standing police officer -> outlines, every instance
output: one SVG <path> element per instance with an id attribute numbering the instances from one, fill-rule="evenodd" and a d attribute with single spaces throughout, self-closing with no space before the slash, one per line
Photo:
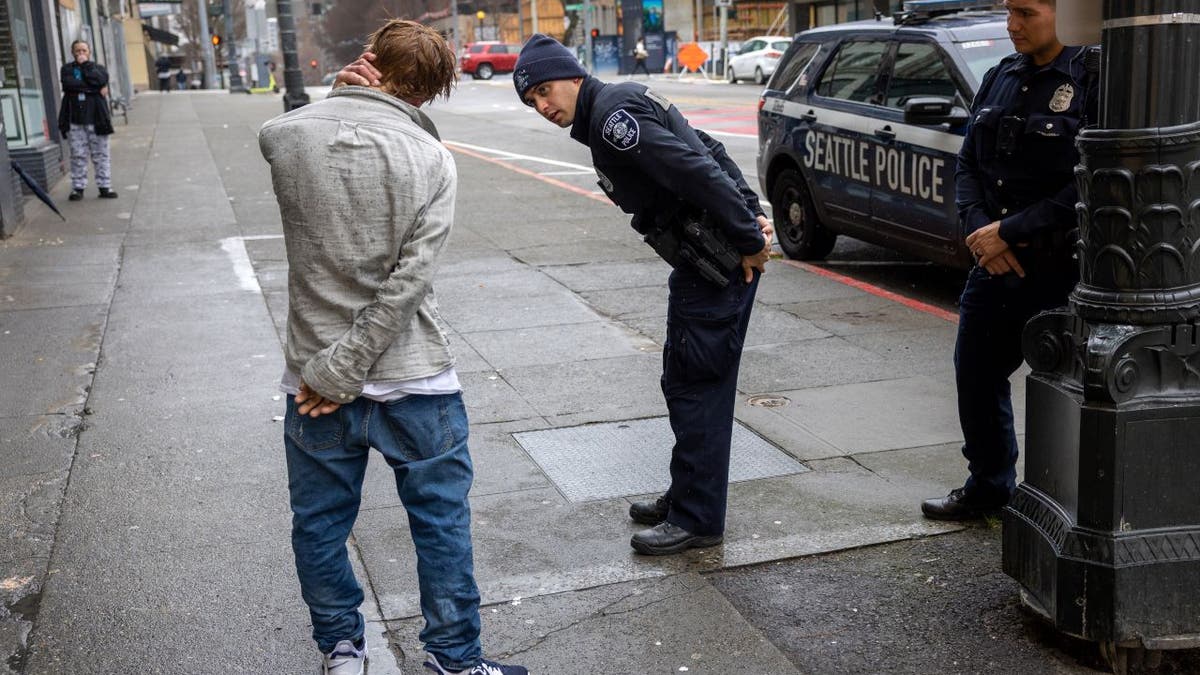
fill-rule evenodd
<path id="1" fill-rule="evenodd" d="M 975 98 L 956 173 L 957 205 L 967 244 L 977 259 L 962 295 L 955 359 L 959 414 L 970 475 L 963 487 L 921 505 L 926 517 L 961 521 L 978 517 L 1005 505 L 1015 489 L 1017 454 L 1009 379 L 1022 362 L 1021 337 L 1024 324 L 1038 312 L 1064 305 L 1079 276 L 1071 255 L 1071 231 L 1076 222 L 1075 207 L 1078 196 L 1072 171 L 1079 160 L 1074 137 L 1087 120 L 1095 120 L 1097 87 L 1083 65 L 1084 48 L 1062 46 L 1055 33 L 1055 0 L 1006 0 L 1009 34 L 1017 51 L 988 72 Z"/>
<path id="2" fill-rule="evenodd" d="M 719 142 L 691 128 L 675 106 L 643 85 L 632 83 L 607 84 L 587 75 L 575 57 L 555 39 L 539 34 L 532 37 L 521 52 L 513 75 L 518 96 L 550 122 L 571 130 L 571 137 L 589 147 L 601 187 L 614 203 L 633 216 L 631 225 L 675 266 L 669 278 L 668 319 L 661 382 L 675 438 L 670 467 L 671 486 L 661 498 L 631 505 L 630 516 L 636 522 L 654 526 L 633 535 L 630 545 L 641 554 L 662 555 L 718 544 L 723 540 L 734 402 L 740 357 L 759 277 L 769 254 L 773 228 L 764 215 L 757 198 Z M 706 248 L 697 239 L 689 242 L 686 228 L 701 237 L 726 253 L 711 260 L 696 254 Z"/>

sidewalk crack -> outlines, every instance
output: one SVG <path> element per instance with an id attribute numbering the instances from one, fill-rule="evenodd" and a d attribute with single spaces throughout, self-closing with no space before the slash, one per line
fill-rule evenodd
<path id="1" fill-rule="evenodd" d="M 618 611 L 609 611 L 614 607 L 628 600 L 641 594 L 635 589 L 610 602 L 591 614 L 549 631 L 539 636 L 530 643 L 521 647 L 498 654 L 498 658 L 505 659 L 525 653 L 538 647 L 555 635 L 575 628 L 591 621 L 624 615 L 650 607 L 663 602 L 689 596 L 699 591 L 701 587 L 697 586 L 693 588 L 686 588 L 680 592 L 673 592 L 658 598 Z"/>

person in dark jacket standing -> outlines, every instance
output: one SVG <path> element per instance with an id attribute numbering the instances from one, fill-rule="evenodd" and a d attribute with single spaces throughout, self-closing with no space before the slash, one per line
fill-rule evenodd
<path id="1" fill-rule="evenodd" d="M 160 91 L 165 93 L 171 91 L 172 87 L 171 78 L 171 72 L 172 68 L 170 58 L 165 55 L 160 55 L 155 62 L 156 73 L 160 86 Z"/>
<path id="2" fill-rule="evenodd" d="M 671 484 L 667 492 L 654 501 L 633 504 L 629 513 L 634 522 L 654 526 L 636 533 L 630 543 L 641 554 L 664 555 L 723 542 L 734 404 L 740 356 L 760 275 L 768 258 L 773 229 L 741 173 L 719 142 L 691 127 L 671 102 L 639 83 L 606 84 L 588 75 L 575 56 L 553 38 L 535 33 L 523 49 L 515 66 L 514 81 L 518 96 L 550 122 L 571 130 L 571 137 L 590 147 L 600 185 L 614 203 L 633 216 L 632 226 L 667 259 L 665 242 L 695 226 L 724 243 L 719 247 L 724 265 L 694 258 L 697 247 L 689 249 L 693 258 L 677 257 L 669 279 L 668 323 L 661 382 L 675 439 L 670 466 Z M 368 54 L 339 73 L 338 82 L 372 85 L 380 77 Z"/>
<path id="3" fill-rule="evenodd" d="M 1025 323 L 1039 312 L 1064 305 L 1078 278 L 1078 266 L 1072 259 L 1070 231 L 1076 226 L 1075 207 L 1078 197 L 1073 171 L 1079 159 L 1074 140 L 1079 129 L 1096 115 L 1097 87 L 1084 65 L 1085 48 L 1062 46 L 1055 33 L 1055 3 L 1051 0 L 1006 0 L 1009 33 L 1017 51 L 987 73 L 975 98 L 956 173 L 957 205 L 966 241 L 976 258 L 960 302 L 960 318 L 955 354 L 958 405 L 969 475 L 964 486 L 922 504 L 923 514 L 932 519 L 961 520 L 977 518 L 1006 505 L 1015 489 L 1018 448 L 1014 430 L 1009 378 L 1022 363 L 1021 338 Z"/>
<path id="4" fill-rule="evenodd" d="M 114 199 L 119 195 L 111 189 L 111 162 L 109 150 L 109 136 L 113 131 L 107 100 L 109 77 L 105 67 L 91 60 L 90 46 L 85 42 L 78 40 L 71 45 L 73 62 L 63 65 L 60 74 L 63 96 L 59 119 L 59 129 L 69 141 L 72 191 L 68 199 L 75 201 L 82 199 L 88 180 L 88 158 L 93 163 L 100 198 Z"/>

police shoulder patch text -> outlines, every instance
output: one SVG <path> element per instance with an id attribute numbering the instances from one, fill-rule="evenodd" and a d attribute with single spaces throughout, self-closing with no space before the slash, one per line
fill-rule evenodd
<path id="1" fill-rule="evenodd" d="M 636 119 L 624 109 L 619 109 L 607 117 L 602 127 L 602 135 L 605 141 L 618 150 L 624 151 L 636 146 L 639 139 L 639 126 Z"/>

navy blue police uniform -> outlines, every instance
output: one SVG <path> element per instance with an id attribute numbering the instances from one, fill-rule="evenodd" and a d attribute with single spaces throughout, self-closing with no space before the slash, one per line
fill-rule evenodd
<path id="1" fill-rule="evenodd" d="M 671 102 L 639 83 L 607 84 L 589 76 L 582 81 L 570 136 L 590 148 L 601 187 L 614 203 L 631 216 L 634 229 L 646 235 L 681 210 L 704 211 L 711 226 L 719 228 L 733 248 L 746 257 L 761 252 L 765 244 L 756 219 L 763 213 L 758 199 L 720 142 L 692 128 Z M 729 283 L 722 288 L 703 277 L 685 263 L 670 273 L 667 328 L 661 382 L 675 439 L 670 467 L 671 486 L 666 495 L 670 505 L 666 521 L 699 536 L 722 535 L 724 528 L 734 402 L 740 357 L 759 277 L 757 270 L 748 284 L 740 266 L 727 274 Z"/>
<path id="2" fill-rule="evenodd" d="M 1009 378 L 1022 362 L 1021 337 L 1024 324 L 1038 312 L 1064 305 L 1078 278 L 1078 266 L 1072 259 L 1077 191 L 1073 171 L 1080 158 L 1075 145 L 1076 133 L 1096 115 L 1096 91 L 1083 64 L 1084 48 L 1067 46 L 1050 64 L 1038 66 L 1026 55 L 1012 54 L 987 73 L 972 106 L 972 115 L 958 159 L 956 203 L 965 236 L 998 220 L 1000 237 L 1007 243 L 1025 272 L 1024 279 L 1012 272 L 994 276 L 978 265 L 971 270 L 961 300 L 955 360 L 959 412 L 970 475 L 964 487 L 967 502 L 992 508 L 1006 503 L 1015 489 L 1017 453 Z"/>

